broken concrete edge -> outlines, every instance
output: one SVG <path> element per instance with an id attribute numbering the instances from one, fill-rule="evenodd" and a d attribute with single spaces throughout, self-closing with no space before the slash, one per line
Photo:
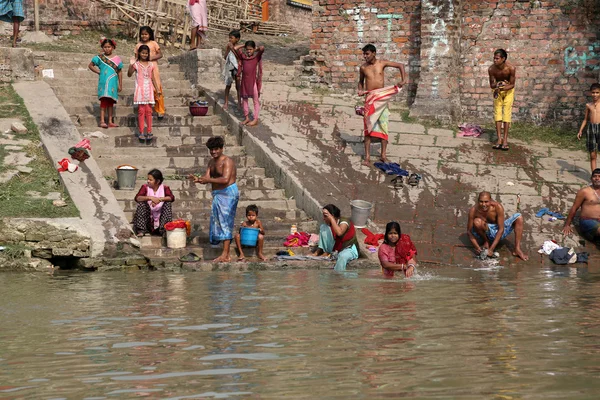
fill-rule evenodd
<path id="1" fill-rule="evenodd" d="M 9 82 L 17 80 L 25 80 L 30 81 L 34 80 L 35 76 L 34 55 L 32 49 L 22 48 L 0 47 L 0 65 L 2 70 L 2 74 L 0 77 L 0 82 Z"/>
<path id="2" fill-rule="evenodd" d="M 80 212 L 81 216 L 80 222 L 89 234 L 92 242 L 91 257 L 97 257 L 102 255 L 108 245 L 121 242 L 127 242 L 133 234 L 131 226 L 95 160 L 93 156 L 79 165 L 79 170 L 73 173 L 61 173 L 60 177 L 73 202 Z M 32 82 L 16 82 L 13 86 L 18 95 L 22 98 L 29 113 L 40 133 L 40 139 L 48 156 L 53 164 L 68 156 L 68 150 L 82 139 L 77 129 L 72 122 L 68 114 L 48 84 L 42 81 Z"/>
<path id="3" fill-rule="evenodd" d="M 232 134 L 237 134 L 239 142 L 245 148 L 247 153 L 254 157 L 258 166 L 264 168 L 268 176 L 272 175 L 277 186 L 284 189 L 288 198 L 292 196 L 298 208 L 304 210 L 309 217 L 316 221 L 320 221 L 322 217 L 322 206 L 308 189 L 304 187 L 287 166 L 271 157 L 271 152 L 266 145 L 257 138 L 250 130 L 246 128 L 236 116 L 228 111 L 219 103 L 217 94 L 205 88 L 204 93 L 209 104 L 213 109 L 213 114 L 221 117 L 222 121 L 228 128 Z M 359 244 L 359 257 L 378 262 L 378 255 L 369 251 L 367 246 L 364 242 L 365 235 L 357 227 L 357 236 Z M 374 232 L 382 232 L 381 227 L 370 221 L 367 228 Z"/>

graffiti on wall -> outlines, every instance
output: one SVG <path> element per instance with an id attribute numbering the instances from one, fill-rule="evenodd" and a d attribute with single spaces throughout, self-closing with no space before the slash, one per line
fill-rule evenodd
<path id="1" fill-rule="evenodd" d="M 600 47 L 600 41 L 589 46 L 587 51 L 578 52 L 574 47 L 567 47 L 564 51 L 564 60 L 565 74 L 570 75 L 576 74 L 578 72 L 585 69 L 596 71 L 600 70 L 600 54 L 595 52 L 594 50 Z"/>

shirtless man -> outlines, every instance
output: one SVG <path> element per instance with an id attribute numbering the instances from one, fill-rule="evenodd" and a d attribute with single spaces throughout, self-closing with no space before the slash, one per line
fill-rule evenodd
<path id="1" fill-rule="evenodd" d="M 201 177 L 191 174 L 187 177 L 195 183 L 206 184 L 211 184 L 213 197 L 209 232 L 211 244 L 217 244 L 223 241 L 223 252 L 214 262 L 230 262 L 230 245 L 233 238 L 233 231 L 236 211 L 239 198 L 239 193 L 236 181 L 236 167 L 234 161 L 223 154 L 224 140 L 220 135 L 216 137 L 212 137 L 206 142 L 211 158 L 206 173 Z"/>
<path id="2" fill-rule="evenodd" d="M 575 200 L 566 220 L 563 230 L 563 235 L 572 235 L 572 229 L 570 225 L 574 217 L 577 210 L 581 207 L 580 222 L 579 227 L 582 234 L 585 238 L 591 241 L 597 241 L 600 237 L 600 169 L 596 169 L 592 171 L 591 181 L 592 185 L 581 189 L 577 192 Z"/>
<path id="3" fill-rule="evenodd" d="M 503 49 L 499 49 L 494 52 L 493 64 L 488 70 L 490 87 L 493 91 L 494 103 L 494 119 L 496 126 L 497 138 L 497 142 L 493 147 L 494 149 L 507 151 L 509 150 L 508 141 L 508 133 L 512 118 L 512 107 L 514 100 L 514 90 L 516 78 L 516 68 L 507 61 L 507 52 Z"/>
<path id="4" fill-rule="evenodd" d="M 487 251 L 487 257 L 493 257 L 494 251 L 500 241 L 508 236 L 514 229 L 515 233 L 515 248 L 512 254 L 524 260 L 528 260 L 528 256 L 522 252 L 520 245 L 522 237 L 524 223 L 523 218 L 520 213 L 516 213 L 507 219 L 505 219 L 503 206 L 498 202 L 491 200 L 491 193 L 484 191 L 479 194 L 478 200 L 478 204 L 472 207 L 469 212 L 467 231 L 470 240 L 478 254 L 482 253 L 482 248 L 479 244 L 479 240 L 483 239 L 483 249 Z"/>
<path id="5" fill-rule="evenodd" d="M 365 104 L 364 120 L 365 124 L 364 135 L 365 157 L 363 165 L 370 166 L 370 150 L 371 138 L 381 140 L 382 146 L 380 161 L 387 162 L 386 154 L 388 139 L 388 122 L 389 116 L 388 103 L 392 96 L 397 93 L 406 82 L 404 64 L 383 60 L 377 59 L 375 45 L 369 44 L 362 49 L 365 62 L 360 68 L 360 76 L 358 86 L 358 96 L 366 95 Z M 389 88 L 384 88 L 384 70 L 388 67 L 396 68 L 400 71 L 401 81 L 397 85 Z"/>

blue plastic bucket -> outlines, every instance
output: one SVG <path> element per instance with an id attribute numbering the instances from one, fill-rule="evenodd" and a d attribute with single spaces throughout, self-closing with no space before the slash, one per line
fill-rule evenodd
<path id="1" fill-rule="evenodd" d="M 240 233 L 240 240 L 242 245 L 244 246 L 253 247 L 257 245 L 258 238 L 260 230 L 257 228 L 242 227 Z"/>

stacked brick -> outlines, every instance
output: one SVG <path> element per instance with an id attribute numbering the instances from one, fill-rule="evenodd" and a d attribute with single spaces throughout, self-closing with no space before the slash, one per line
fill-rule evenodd
<path id="1" fill-rule="evenodd" d="M 553 121 L 575 122 L 581 120 L 582 104 L 587 101 L 586 92 L 592 82 L 597 81 L 600 73 L 600 3 L 596 0 L 560 0 L 550 1 L 528 0 L 435 0 L 401 1 L 315 0 L 310 55 L 315 61 L 316 79 L 335 88 L 353 90 L 356 86 L 359 65 L 362 61 L 361 46 L 371 42 L 378 47 L 380 56 L 407 64 L 411 83 L 407 100 L 416 114 L 422 115 L 432 111 L 439 116 L 473 120 L 490 118 L 492 103 L 487 71 L 492 61 L 494 48 L 505 48 L 509 53 L 509 59 L 517 68 L 516 102 L 513 111 L 516 119 L 538 122 Z"/>
<path id="2" fill-rule="evenodd" d="M 290 25 L 295 32 L 306 37 L 310 36 L 312 29 L 312 24 L 311 19 L 312 13 L 310 9 L 288 4 L 288 0 L 269 0 L 269 20 L 276 22 Z"/>
<path id="3" fill-rule="evenodd" d="M 110 11 L 105 9 L 97 2 L 90 0 L 39 0 L 40 29 L 50 35 L 78 34 L 83 30 L 94 28 L 104 28 L 110 25 L 115 25 L 116 23 L 110 20 Z M 34 22 L 34 11 L 33 0 L 24 0 L 26 19 L 23 24 L 33 26 Z"/>

